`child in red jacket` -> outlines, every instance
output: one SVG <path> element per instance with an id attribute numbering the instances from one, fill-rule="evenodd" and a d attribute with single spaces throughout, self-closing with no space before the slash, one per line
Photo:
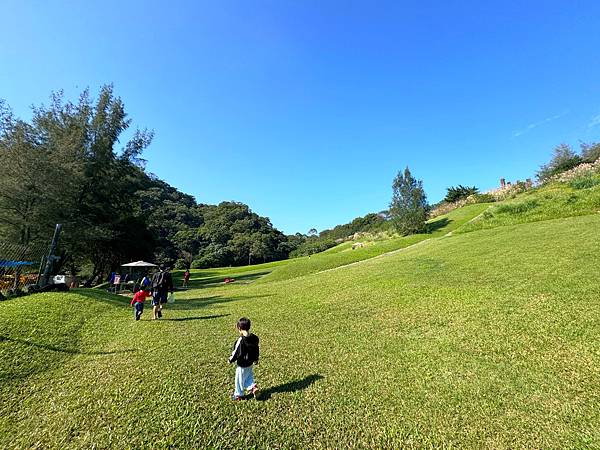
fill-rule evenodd
<path id="1" fill-rule="evenodd" d="M 146 298 L 151 296 L 151 292 L 141 289 L 135 293 L 130 303 L 134 307 L 135 319 L 136 321 L 140 319 L 143 312 L 144 302 Z"/>

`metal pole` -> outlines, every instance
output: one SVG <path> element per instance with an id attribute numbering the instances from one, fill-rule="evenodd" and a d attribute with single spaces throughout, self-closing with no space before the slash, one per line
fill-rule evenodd
<path id="1" fill-rule="evenodd" d="M 40 285 L 41 287 L 45 286 L 49 283 L 49 279 L 53 264 L 57 257 L 54 254 L 57 248 L 62 228 L 62 224 L 56 224 L 55 230 L 53 238 L 51 243 L 48 257 L 46 263 L 43 275 L 40 281 Z"/>

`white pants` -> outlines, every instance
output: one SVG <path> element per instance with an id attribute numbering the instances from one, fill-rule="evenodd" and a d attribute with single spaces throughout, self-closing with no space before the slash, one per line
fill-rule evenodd
<path id="1" fill-rule="evenodd" d="M 235 379 L 235 388 L 234 395 L 241 397 L 245 395 L 245 390 L 251 390 L 255 385 L 253 374 L 253 368 L 252 366 L 244 368 L 242 367 L 236 366 Z"/>

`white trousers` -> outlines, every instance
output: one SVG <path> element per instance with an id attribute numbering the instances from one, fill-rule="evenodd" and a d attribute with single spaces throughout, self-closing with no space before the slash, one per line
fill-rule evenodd
<path id="1" fill-rule="evenodd" d="M 251 390 L 255 385 L 253 374 L 253 368 L 252 366 L 244 368 L 242 367 L 236 366 L 235 379 L 235 388 L 234 395 L 241 397 L 245 395 L 245 390 Z"/>

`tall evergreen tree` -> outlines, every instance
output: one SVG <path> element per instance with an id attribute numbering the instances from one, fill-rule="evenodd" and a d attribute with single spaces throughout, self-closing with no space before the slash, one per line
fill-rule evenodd
<path id="1" fill-rule="evenodd" d="M 423 188 L 422 181 L 413 177 L 407 166 L 403 173 L 399 171 L 393 182 L 393 196 L 390 205 L 390 214 L 392 222 L 397 231 L 403 235 L 413 234 L 425 231 L 428 211 L 428 206 L 425 193 Z"/>

